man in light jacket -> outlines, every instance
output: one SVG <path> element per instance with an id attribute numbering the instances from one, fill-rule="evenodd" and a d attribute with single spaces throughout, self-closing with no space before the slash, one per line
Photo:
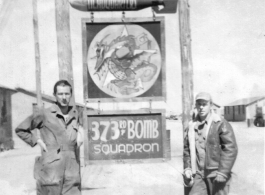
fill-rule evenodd
<path id="1" fill-rule="evenodd" d="M 210 94 L 202 92 L 195 97 L 196 105 L 196 109 L 197 113 L 189 124 L 189 128 L 185 131 L 184 146 L 184 176 L 191 181 L 192 186 L 189 195 L 227 195 L 229 192 L 229 188 L 231 177 L 231 171 L 237 156 L 238 150 L 235 136 L 231 125 L 224 119 L 223 119 L 218 115 L 211 111 L 213 102 Z"/>
<path id="2" fill-rule="evenodd" d="M 56 103 L 49 108 L 41 111 L 37 116 L 30 116 L 16 128 L 16 132 L 19 137 L 31 146 L 33 147 L 38 144 L 42 150 L 42 155 L 36 158 L 34 169 L 34 177 L 37 182 L 37 195 L 81 195 L 80 184 L 81 180 L 80 175 L 79 161 L 76 151 L 83 141 L 83 130 L 80 123 L 82 122 L 76 109 L 69 105 L 72 95 L 72 88 L 68 81 L 60 80 L 54 86 L 54 95 L 56 99 Z"/>

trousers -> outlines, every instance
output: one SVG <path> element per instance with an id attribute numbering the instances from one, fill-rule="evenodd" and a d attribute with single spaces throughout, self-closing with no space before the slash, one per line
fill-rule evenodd
<path id="1" fill-rule="evenodd" d="M 216 182 L 214 181 L 215 177 L 207 178 L 203 178 L 200 174 L 196 174 L 194 179 L 194 183 L 190 192 L 189 195 L 228 195 L 230 186 L 231 178 L 231 177 L 225 182 Z"/>
<path id="2" fill-rule="evenodd" d="M 41 157 L 37 158 L 35 163 L 34 172 L 34 177 L 37 183 L 37 195 L 81 195 L 80 183 L 81 183 L 79 163 L 76 159 L 75 152 L 73 151 L 60 151 L 58 154 L 58 151 L 52 151 Z"/>

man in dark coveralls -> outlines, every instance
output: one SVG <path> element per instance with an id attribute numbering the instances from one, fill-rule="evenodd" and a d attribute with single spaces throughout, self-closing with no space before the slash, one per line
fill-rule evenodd
<path id="1" fill-rule="evenodd" d="M 211 111 L 212 105 L 212 99 L 209 93 L 202 92 L 197 95 L 195 99 L 196 101 L 196 109 L 197 113 L 189 124 L 189 127 L 185 133 L 184 144 L 184 175 L 192 187 L 189 195 L 227 195 L 229 192 L 229 188 L 231 177 L 231 170 L 237 157 L 238 149 L 234 133 L 231 125 L 224 119 L 220 118 L 220 116 Z"/>
<path id="2" fill-rule="evenodd" d="M 83 130 L 81 126 L 81 120 L 79 119 L 77 110 L 73 107 L 69 105 L 72 95 L 72 87 L 66 80 L 59 80 L 54 86 L 54 95 L 56 99 L 56 103 L 47 109 L 43 109 L 37 116 L 30 116 L 16 128 L 16 133 L 20 138 L 33 147 L 37 144 L 42 148 L 42 155 L 36 158 L 34 169 L 34 177 L 37 182 L 37 195 L 81 195 L 80 186 L 81 179 L 80 176 L 79 159 L 77 159 L 76 150 L 83 142 Z"/>

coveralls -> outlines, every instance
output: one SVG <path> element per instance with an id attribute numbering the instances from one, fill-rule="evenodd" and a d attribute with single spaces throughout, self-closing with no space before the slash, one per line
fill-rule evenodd
<path id="1" fill-rule="evenodd" d="M 37 195 L 80 195 L 80 184 L 81 180 L 80 175 L 79 162 L 76 156 L 78 128 L 79 124 L 78 111 L 74 108 L 69 106 L 68 120 L 66 120 L 58 106 L 55 104 L 48 109 L 44 109 L 42 113 L 35 117 L 31 116 L 29 117 L 16 128 L 16 133 L 20 138 L 33 147 L 37 144 L 37 139 L 41 138 L 47 147 L 47 152 L 42 151 L 42 156 L 36 157 L 34 169 L 34 177 L 37 182 Z"/>

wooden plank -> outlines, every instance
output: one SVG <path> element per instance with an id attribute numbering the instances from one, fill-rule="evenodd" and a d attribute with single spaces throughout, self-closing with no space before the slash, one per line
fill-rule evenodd
<path id="1" fill-rule="evenodd" d="M 36 70 L 35 74 L 36 80 L 36 87 L 37 103 L 37 107 L 40 108 L 42 107 L 41 87 L 41 69 L 40 56 L 39 39 L 39 35 L 38 20 L 37 5 L 38 1 L 36 0 L 32 0 L 33 10 L 33 18 L 34 36 L 35 56 Z M 38 112 L 38 109 L 33 109 L 37 112 Z M 36 114 L 38 114 L 37 113 L 33 113 Z"/>
<path id="2" fill-rule="evenodd" d="M 69 81 L 71 84 L 73 89 L 73 93 L 72 102 L 74 105 L 74 85 L 73 78 L 72 57 L 71 41 L 70 26 L 69 5 L 68 0 L 55 0 L 55 11 L 56 23 L 57 45 L 58 53 L 59 75 L 59 80 L 63 79 Z"/>
<path id="3" fill-rule="evenodd" d="M 188 128 L 188 124 L 191 119 L 191 116 L 190 111 L 192 110 L 193 100 L 193 67 L 192 63 L 191 44 L 190 17 L 188 0 L 179 0 L 179 22 L 180 40 L 181 60 L 182 82 L 182 107 L 183 111 L 182 112 L 183 138 L 186 132 L 184 131 Z M 190 189 L 191 188 L 186 188 L 185 187 L 184 192 L 185 195 L 189 193 Z"/>

